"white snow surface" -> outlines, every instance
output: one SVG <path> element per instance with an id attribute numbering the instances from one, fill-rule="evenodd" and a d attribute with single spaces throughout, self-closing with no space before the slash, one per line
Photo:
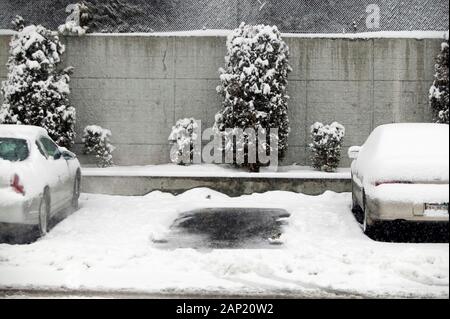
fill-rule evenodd
<path id="1" fill-rule="evenodd" d="M 135 166 L 115 166 L 106 168 L 88 167 L 83 167 L 82 172 L 83 176 L 123 176 L 130 177 L 134 176 L 159 177 L 211 177 L 262 178 L 296 178 L 303 179 L 307 178 L 316 179 L 351 179 L 350 168 L 340 168 L 335 172 L 329 173 L 318 171 L 309 167 L 296 165 L 284 166 L 279 166 L 277 171 L 273 171 L 268 168 L 261 168 L 260 173 L 251 173 L 243 169 L 237 169 L 228 165 L 221 165 L 207 164 L 183 166 L 172 164 L 163 164 L 159 165 Z"/>
<path id="2" fill-rule="evenodd" d="M 364 182 L 366 187 L 376 182 L 393 181 L 399 181 L 421 183 L 429 183 L 435 181 L 446 182 L 448 185 L 449 177 L 449 126 L 445 124 L 417 123 L 397 123 L 378 126 L 371 134 L 361 150 L 357 159 L 353 164 L 356 171 L 364 175 Z"/>
<path id="3" fill-rule="evenodd" d="M 288 38 L 340 38 L 359 39 L 382 38 L 402 38 L 425 39 L 448 39 L 449 31 L 430 31 L 412 30 L 410 31 L 380 31 L 356 33 L 282 33 L 282 36 Z M 193 37 L 206 36 L 225 37 L 232 33 L 232 30 L 216 29 L 208 29 L 206 30 L 195 30 L 187 31 L 165 32 L 141 33 L 94 33 L 86 34 L 86 36 L 157 36 L 161 37 L 168 36 Z M 16 31 L 7 29 L 0 29 L 0 35 L 14 35 Z"/>
<path id="4" fill-rule="evenodd" d="M 2 124 L 1 124 L 0 125 L 0 137 L 9 138 L 14 138 L 30 140 L 34 140 L 40 136 L 48 136 L 47 131 L 43 128 L 37 126 L 27 125 Z"/>
<path id="5" fill-rule="evenodd" d="M 410 31 L 383 31 L 354 33 L 282 33 L 282 37 L 289 38 L 336 38 L 359 39 L 384 38 L 402 38 L 425 39 L 448 39 L 448 31 L 427 31 L 414 30 Z M 234 30 L 211 29 L 206 30 L 197 30 L 187 31 L 165 32 L 143 33 L 111 33 L 107 34 L 103 33 L 92 33 L 87 36 L 102 36 L 106 35 L 121 36 L 157 36 L 164 37 L 162 36 L 196 37 L 203 36 L 226 37 L 230 35 Z"/>
<path id="6" fill-rule="evenodd" d="M 280 191 L 232 198 L 208 189 L 195 189 L 178 196 L 157 192 L 141 197 L 126 197 L 82 194 L 80 210 L 61 222 L 45 237 L 30 245 L 16 245 L 0 244 L 0 287 L 102 290 L 120 290 L 153 293 L 244 294 L 268 294 L 273 295 L 296 294 L 304 296 L 331 296 L 335 294 L 371 297 L 428 297 L 449 298 L 449 244 L 408 244 L 375 242 L 366 237 L 350 212 L 351 195 L 328 192 L 316 197 Z M 204 251 L 189 249 L 161 250 L 151 242 L 151 238 L 163 238 L 172 222 L 181 212 L 196 208 L 218 206 L 244 207 L 242 206 L 284 208 L 290 212 L 289 224 L 280 240 L 285 244 L 278 249 L 227 249 Z"/>
<path id="7" fill-rule="evenodd" d="M 376 187 L 369 187 L 366 192 L 370 195 L 372 199 L 377 199 L 382 201 L 386 201 L 410 203 L 415 203 L 419 204 L 424 203 L 439 203 L 441 204 L 449 202 L 449 184 L 443 184 L 397 184 L 383 184 Z"/>

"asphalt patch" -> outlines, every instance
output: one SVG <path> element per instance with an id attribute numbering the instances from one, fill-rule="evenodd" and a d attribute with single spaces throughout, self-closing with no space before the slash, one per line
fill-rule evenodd
<path id="1" fill-rule="evenodd" d="M 171 227 L 171 231 L 165 240 L 156 242 L 161 248 L 171 249 L 182 248 L 206 249 L 255 248 L 276 248 L 282 246 L 283 242 L 280 239 L 284 227 L 288 222 L 290 215 L 286 210 L 282 209 L 252 208 L 204 208 L 183 213 L 180 217 L 175 220 Z"/>

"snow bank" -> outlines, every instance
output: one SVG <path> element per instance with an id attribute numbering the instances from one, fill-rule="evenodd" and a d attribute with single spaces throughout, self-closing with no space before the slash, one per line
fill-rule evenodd
<path id="1" fill-rule="evenodd" d="M 260 173 L 250 173 L 243 170 L 237 169 L 228 165 L 217 165 L 209 164 L 182 166 L 171 164 L 165 164 L 161 165 L 137 166 L 117 166 L 106 168 L 83 167 L 82 172 L 83 176 L 124 176 L 129 177 L 133 176 L 160 177 L 206 177 L 249 178 L 267 178 L 320 179 L 351 179 L 350 168 L 339 168 L 336 172 L 330 173 L 317 171 L 309 167 L 293 165 L 289 166 L 279 166 L 277 172 L 273 172 L 265 168 L 261 168 Z"/>
<path id="2" fill-rule="evenodd" d="M 286 192 L 272 192 L 232 198 L 208 189 L 195 189 L 178 196 L 157 192 L 141 197 L 125 197 L 82 194 L 81 209 L 56 226 L 47 236 L 35 243 L 23 246 L 0 244 L 0 287 L 31 288 L 55 288 L 108 290 L 119 289 L 152 293 L 180 293 L 261 294 L 282 295 L 288 293 L 309 296 L 361 295 L 371 297 L 449 297 L 449 244 L 398 244 L 375 242 L 366 237 L 350 212 L 351 194 L 338 194 L 330 192 L 315 197 Z M 284 245 L 277 249 L 228 249 L 205 251 L 190 249 L 160 250 L 150 239 L 162 238 L 174 219 L 184 211 L 201 207 L 240 206 L 281 208 L 290 212 L 291 216 L 282 238 Z"/>

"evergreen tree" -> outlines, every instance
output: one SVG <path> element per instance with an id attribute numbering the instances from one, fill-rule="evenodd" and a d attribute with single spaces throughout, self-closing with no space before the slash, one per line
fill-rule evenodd
<path id="1" fill-rule="evenodd" d="M 74 128 L 75 118 L 75 109 L 69 104 L 68 97 L 70 92 L 69 85 L 71 68 L 62 70 L 58 67 L 61 62 L 61 56 L 65 50 L 56 33 L 41 26 L 31 25 L 25 27 L 22 17 L 17 17 L 13 22 L 17 32 L 13 37 L 10 43 L 10 56 L 7 64 L 8 72 L 7 79 L 2 82 L 1 90 L 4 97 L 4 102 L 0 109 L 0 123 L 9 124 L 35 125 L 45 128 L 49 134 L 59 145 L 69 148 L 73 145 L 75 134 Z"/>
<path id="2" fill-rule="evenodd" d="M 220 81 L 221 85 L 216 89 L 223 98 L 223 108 L 216 116 L 215 128 L 220 132 L 225 132 L 226 129 L 252 129 L 256 132 L 263 130 L 267 131 L 272 128 L 278 129 L 278 154 L 280 161 L 285 157 L 288 145 L 287 141 L 289 133 L 287 82 L 291 68 L 288 63 L 289 51 L 287 44 L 281 39 L 281 34 L 276 27 L 260 25 L 254 26 L 243 23 L 227 39 L 227 54 L 225 58 L 226 63 L 225 68 L 221 69 Z M 254 164 L 245 162 L 242 166 L 246 166 L 251 170 L 258 170 L 262 164 L 258 161 Z M 225 151 L 229 151 L 232 146 L 228 143 L 225 147 Z M 273 147 L 268 143 L 264 146 L 268 150 Z M 256 147 L 261 149 L 261 144 Z"/>
<path id="3" fill-rule="evenodd" d="M 95 155 L 97 162 L 97 166 L 102 167 L 108 167 L 113 165 L 113 161 L 112 154 L 115 148 L 110 142 L 111 135 L 111 131 L 96 125 L 92 125 L 85 127 L 82 140 L 84 144 L 84 148 L 83 153 L 89 155 Z"/>
<path id="4" fill-rule="evenodd" d="M 437 58 L 435 66 L 435 79 L 430 91 L 429 97 L 435 123 L 442 123 L 449 124 L 449 46 L 448 41 L 443 43 L 442 42 L 441 51 Z"/>
<path id="5" fill-rule="evenodd" d="M 323 171 L 330 172 L 334 171 L 339 165 L 341 154 L 341 149 L 343 140 L 345 133 L 345 128 L 337 122 L 335 122 L 330 125 L 324 125 L 320 122 L 316 122 L 311 127 L 311 136 L 312 142 L 309 146 L 312 153 L 311 159 L 312 165 L 315 168 Z"/>
<path id="6" fill-rule="evenodd" d="M 173 126 L 172 131 L 169 137 L 169 141 L 172 146 L 170 154 L 170 158 L 173 163 L 180 165 L 185 165 L 194 163 L 194 159 L 200 156 L 199 151 L 195 146 L 201 137 L 198 135 L 199 131 L 198 121 L 193 118 L 185 118 L 177 121 L 175 126 Z"/>

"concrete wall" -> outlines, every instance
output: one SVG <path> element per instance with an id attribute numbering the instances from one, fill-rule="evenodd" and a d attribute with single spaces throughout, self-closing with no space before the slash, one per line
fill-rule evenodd
<path id="1" fill-rule="evenodd" d="M 150 177 L 140 176 L 84 176 L 82 180 L 82 193 L 90 193 L 129 196 L 140 196 L 148 194 L 154 191 L 161 191 L 178 195 L 195 188 L 209 188 L 232 197 L 236 197 L 256 193 L 264 193 L 270 191 L 287 191 L 300 193 L 314 196 L 323 194 L 326 191 L 332 191 L 340 193 L 345 192 L 352 192 L 351 180 L 347 178 L 338 179 L 334 178 L 309 179 L 307 178 L 256 178 L 234 177 L 230 178 L 224 177 L 162 177 L 154 176 Z"/>
<path id="2" fill-rule="evenodd" d="M 168 151 L 167 138 L 176 119 L 192 116 L 203 121 L 204 127 L 212 125 L 215 113 L 220 110 L 221 102 L 215 91 L 218 81 L 218 68 L 224 65 L 225 37 L 167 37 L 145 36 L 114 36 L 106 34 L 66 38 L 67 48 L 65 63 L 75 67 L 71 85 L 72 91 L 71 100 L 78 113 L 77 131 L 79 143 L 83 126 L 96 124 L 112 129 L 114 143 L 117 147 L 115 154 L 115 162 L 122 165 L 164 163 L 168 162 Z M 367 40 L 331 39 L 285 38 L 290 47 L 291 55 L 290 61 L 294 70 L 289 81 L 291 133 L 289 154 L 286 163 L 307 164 L 308 155 L 309 127 L 315 121 L 331 122 L 336 120 L 344 124 L 347 130 L 342 165 L 346 167 L 349 163 L 345 156 L 348 146 L 362 144 L 374 127 L 382 123 L 428 121 L 430 117 L 427 102 L 427 93 L 432 81 L 434 59 L 440 48 L 441 39 L 371 39 Z M 0 36 L 0 79 L 5 79 L 9 36 Z M 82 146 L 77 143 L 76 151 Z"/>

